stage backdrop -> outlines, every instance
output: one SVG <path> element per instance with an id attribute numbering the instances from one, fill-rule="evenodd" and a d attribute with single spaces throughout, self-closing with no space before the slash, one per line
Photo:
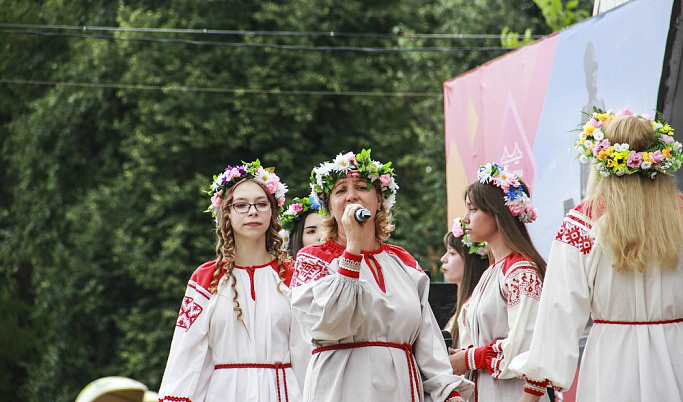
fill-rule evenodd
<path id="1" fill-rule="evenodd" d="M 537 248 L 546 259 L 553 239 L 567 210 L 580 202 L 587 170 L 577 161 L 572 161 L 575 154 L 571 147 L 577 135 L 574 130 L 586 119 L 582 112 L 590 112 L 593 106 L 616 111 L 627 106 L 636 112 L 655 114 L 673 0 L 635 0 L 521 48 L 444 83 L 445 133 L 449 222 L 466 211 L 462 193 L 469 182 L 476 180 L 477 166 L 489 162 L 498 162 L 519 173 L 530 187 L 539 218 L 528 227 Z"/>

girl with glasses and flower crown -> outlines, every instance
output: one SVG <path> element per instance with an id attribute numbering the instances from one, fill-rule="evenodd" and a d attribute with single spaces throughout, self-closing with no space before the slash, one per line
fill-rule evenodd
<path id="1" fill-rule="evenodd" d="M 462 401 L 471 394 L 473 385 L 462 377 L 453 375 L 447 361 L 448 355 L 438 325 L 428 302 L 429 279 L 413 257 L 402 248 L 385 243 L 393 229 L 391 211 L 398 188 L 391 163 L 384 164 L 370 159 L 370 149 L 358 153 L 339 154 L 334 161 L 324 163 L 312 170 L 311 177 L 313 195 L 327 217 L 322 224 L 323 244 L 305 247 L 299 251 L 292 280 L 292 309 L 307 348 L 302 348 L 310 360 L 305 377 L 304 401 L 348 402 L 369 401 L 420 402 L 426 399 L 437 402 Z M 356 218 L 358 209 L 367 209 L 371 216 L 366 220 Z"/>
<path id="2" fill-rule="evenodd" d="M 552 244 L 545 287 L 536 324 L 545 330 L 534 334 L 530 349 L 512 362 L 511 369 L 529 379 L 563 390 L 570 388 L 576 372 L 579 350 L 578 341 L 589 318 L 593 321 L 581 360 L 576 401 L 683 401 L 683 249 L 683 197 L 677 190 L 671 175 L 683 164 L 682 144 L 674 139 L 672 127 L 647 115 L 636 115 L 627 108 L 615 113 L 596 109 L 582 129 L 575 146 L 581 161 L 592 165 L 586 199 L 567 214 Z M 521 395 L 520 401 L 536 401 L 532 395 Z"/>
<path id="3" fill-rule="evenodd" d="M 516 174 L 494 162 L 479 167 L 478 180 L 468 186 L 465 192 L 465 202 L 468 209 L 462 220 L 465 226 L 464 232 L 472 242 L 486 242 L 493 262 L 482 275 L 468 302 L 463 324 L 472 344 L 449 356 L 454 373 L 466 373 L 476 384 L 474 400 L 483 401 L 516 401 L 523 390 L 544 395 L 545 388 L 520 378 L 509 370 L 510 361 L 518 354 L 527 350 L 530 344 L 541 295 L 545 263 L 531 241 L 526 225 L 536 220 L 536 211 L 531 201 L 528 188 Z"/>
<path id="4" fill-rule="evenodd" d="M 286 187 L 272 169 L 263 168 L 257 160 L 237 167 L 228 166 L 224 172 L 216 176 L 208 193 L 211 197 L 210 211 L 215 219 L 217 237 L 216 260 L 207 262 L 197 268 L 189 280 L 176 325 L 166 368 L 159 392 L 159 401 L 236 401 L 289 402 L 301 400 L 300 388 L 291 366 L 289 343 L 290 339 L 291 310 L 288 298 L 288 286 L 291 275 L 291 263 L 282 247 L 277 216 L 285 200 Z"/>
<path id="5" fill-rule="evenodd" d="M 443 276 L 448 282 L 457 284 L 457 297 L 453 315 L 447 323 L 445 329 L 451 333 L 453 341 L 452 348 L 448 351 L 453 353 L 458 349 L 472 344 L 465 327 L 464 320 L 467 310 L 467 304 L 481 276 L 489 265 L 487 244 L 483 242 L 474 242 L 464 232 L 465 226 L 460 217 L 456 218 L 451 230 L 444 237 L 444 245 L 448 251 L 441 257 Z"/>

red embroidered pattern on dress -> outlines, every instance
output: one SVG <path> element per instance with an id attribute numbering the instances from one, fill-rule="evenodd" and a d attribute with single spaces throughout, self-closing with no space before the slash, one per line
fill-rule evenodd
<path id="1" fill-rule="evenodd" d="M 185 332 L 189 330 L 191 326 L 199 316 L 203 310 L 201 306 L 194 302 L 193 297 L 185 296 L 183 300 L 178 319 L 176 326 L 185 329 Z"/>
<path id="2" fill-rule="evenodd" d="M 292 278 L 290 287 L 292 288 L 320 279 L 328 274 L 328 263 L 321 259 L 305 253 L 300 252 L 297 256 L 296 267 Z"/>
<path id="3" fill-rule="evenodd" d="M 193 402 L 188 398 L 184 397 L 166 396 L 164 397 L 159 399 L 160 402 L 166 401 L 179 402 Z"/>
<path id="4" fill-rule="evenodd" d="M 540 301 L 542 286 L 542 280 L 540 279 L 536 270 L 529 267 L 523 267 L 514 270 L 508 277 L 505 283 L 505 285 L 508 291 L 507 302 L 507 308 L 517 305 L 520 301 L 522 296 L 526 296 Z"/>
<path id="5" fill-rule="evenodd" d="M 554 239 L 576 248 L 583 254 L 587 254 L 591 251 L 593 244 L 593 239 L 589 236 L 587 232 L 572 219 L 568 217 L 564 219 L 564 220 Z"/>

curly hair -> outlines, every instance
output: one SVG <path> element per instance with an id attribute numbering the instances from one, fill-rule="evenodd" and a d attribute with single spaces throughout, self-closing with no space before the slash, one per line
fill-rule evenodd
<path id="1" fill-rule="evenodd" d="M 235 188 L 245 181 L 252 181 L 261 185 L 258 181 L 251 179 L 243 179 L 231 188 L 217 209 L 216 220 L 216 233 L 218 241 L 216 247 L 216 264 L 209 290 L 212 294 L 216 294 L 220 278 L 224 275 L 228 277 L 234 294 L 233 301 L 235 305 L 233 309 L 237 314 L 237 320 L 244 324 L 242 317 L 243 313 L 238 298 L 238 292 L 236 287 L 237 279 L 234 272 L 236 258 L 235 251 L 235 239 L 231 223 L 229 206 L 232 202 Z M 282 249 L 283 241 L 279 234 L 281 228 L 277 220 L 277 215 L 273 212 L 266 235 L 266 249 L 277 261 L 280 280 L 277 287 L 279 292 L 283 293 L 281 285 L 284 281 L 286 270 L 285 265 L 290 261 L 287 252 Z M 272 211 L 277 211 L 278 205 L 273 195 L 265 191 Z"/>

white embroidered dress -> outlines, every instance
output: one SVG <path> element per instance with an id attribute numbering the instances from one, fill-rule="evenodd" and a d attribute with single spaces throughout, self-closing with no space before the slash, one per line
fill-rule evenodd
<path id="1" fill-rule="evenodd" d="M 310 359 L 304 385 L 304 401 L 347 402 L 376 401 L 408 402 L 431 401 L 441 402 L 461 394 L 466 398 L 471 394 L 472 384 L 461 377 L 452 374 L 444 341 L 428 301 L 429 279 L 412 256 L 399 247 L 381 243 L 380 250 L 356 256 L 361 268 L 355 275 L 339 266 L 340 257 L 347 256 L 343 247 L 331 240 L 321 245 L 309 246 L 298 252 L 292 284 L 292 312 L 301 327 L 304 339 L 309 345 L 302 350 Z M 368 260 L 377 267 L 377 277 L 371 271 Z M 322 349 L 311 356 L 311 349 Z"/>
<path id="2" fill-rule="evenodd" d="M 580 204 L 566 216 L 552 246 L 537 325 L 545 330 L 534 335 L 530 351 L 516 358 L 511 365 L 512 369 L 536 381 L 549 380 L 554 387 L 569 389 L 575 375 L 579 353 L 578 340 L 591 313 L 594 321 L 583 354 L 578 382 L 577 401 L 683 401 L 683 245 L 680 245 L 679 265 L 674 269 L 662 270 L 655 267 L 645 267 L 643 272 L 617 272 L 611 267 L 612 259 L 609 252 L 601 245 L 599 233 L 594 230 L 593 223 L 583 212 L 584 204 Z"/>
<path id="3" fill-rule="evenodd" d="M 467 331 L 466 326 L 464 319 L 467 313 L 467 309 L 469 308 L 469 304 L 470 298 L 468 298 L 463 305 L 461 309 L 460 314 L 456 317 L 455 315 L 451 316 L 451 317 L 445 326 L 444 329 L 451 332 L 455 325 L 459 326 L 458 327 L 458 339 L 454 339 L 451 348 L 454 349 L 459 349 L 466 348 L 472 345 L 471 337 Z"/>
<path id="4" fill-rule="evenodd" d="M 233 270 L 237 278 L 236 286 L 244 324 L 238 321 L 234 308 L 232 286 L 225 276 L 220 280 L 217 293 L 212 295 L 208 290 L 213 276 L 215 262 L 208 262 L 199 267 L 191 277 L 181 307 L 172 342 L 168 361 L 159 393 L 159 401 L 206 402 L 219 401 L 296 402 L 301 400 L 300 388 L 290 365 L 289 339 L 291 315 L 290 305 L 286 296 L 288 289 L 284 283 L 281 287 L 283 294 L 278 291 L 277 286 L 280 280 L 277 270 L 277 261 L 273 261 L 267 265 L 252 267 L 237 267 Z"/>
<path id="5" fill-rule="evenodd" d="M 525 389 L 535 389 L 540 395 L 546 388 L 527 383 L 509 370 L 510 361 L 520 353 L 528 350 L 539 305 L 542 287 L 542 280 L 534 264 L 518 254 L 513 253 L 490 266 L 482 275 L 469 301 L 467 310 L 463 317 L 467 331 L 473 344 L 467 354 L 467 367 L 474 370 L 468 374 L 476 383 L 475 393 L 470 401 L 506 401 L 517 402 Z M 548 401 L 548 396 L 544 395 L 541 400 Z"/>

